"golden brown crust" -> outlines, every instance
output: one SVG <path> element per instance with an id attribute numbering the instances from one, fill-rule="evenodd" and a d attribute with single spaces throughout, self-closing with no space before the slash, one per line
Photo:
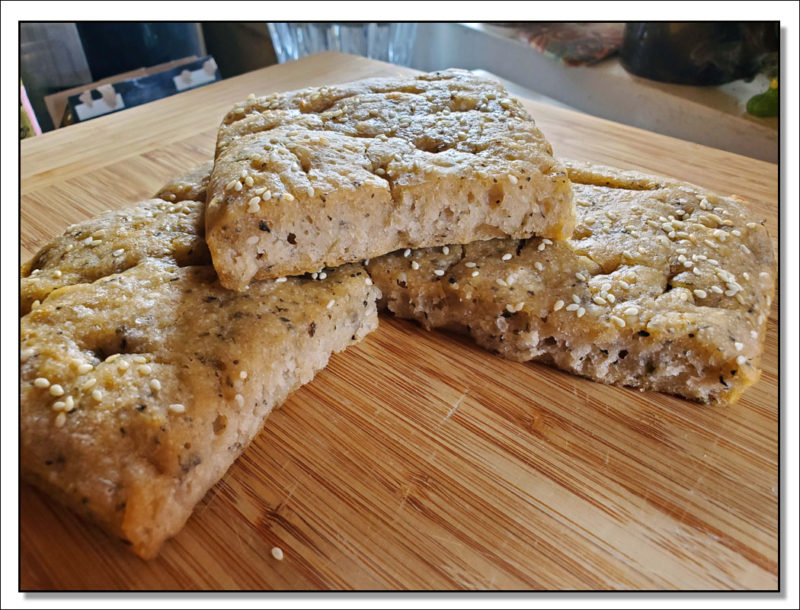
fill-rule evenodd
<path id="1" fill-rule="evenodd" d="M 379 255 L 400 247 L 416 247 L 506 236 L 527 237 L 536 234 L 562 239 L 571 233 L 574 220 L 571 192 L 564 168 L 552 156 L 552 149 L 521 105 L 497 84 L 462 71 L 448 71 L 407 79 L 374 79 L 340 86 L 280 94 L 250 100 L 228 113 L 220 129 L 215 164 L 208 187 L 207 235 L 214 263 L 223 285 L 241 291 L 251 279 L 298 274 Z"/>
<path id="2" fill-rule="evenodd" d="M 480 344 L 514 360 L 541 360 L 599 381 L 668 392 L 704 402 L 731 401 L 756 380 L 775 280 L 775 265 L 768 233 L 741 203 L 676 181 L 596 166 L 570 165 L 579 219 L 573 239 L 562 242 L 543 240 L 501 240 L 440 248 L 394 253 L 371 261 L 367 269 L 384 294 L 384 305 L 399 316 L 415 319 L 429 327 L 464 326 Z"/>

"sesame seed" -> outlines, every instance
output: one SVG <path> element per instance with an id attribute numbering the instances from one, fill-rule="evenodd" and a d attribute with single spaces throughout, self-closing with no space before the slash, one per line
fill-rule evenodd
<path id="1" fill-rule="evenodd" d="M 639 311 L 640 310 L 636 307 L 631 306 L 633 307 L 629 307 L 624 310 L 623 314 L 627 316 L 633 316 L 638 315 Z"/>
<path id="2" fill-rule="evenodd" d="M 76 406 L 75 403 L 73 396 L 69 395 L 68 395 L 65 400 L 64 402 L 65 406 L 65 411 L 70 412 L 74 410 Z"/>
<path id="3" fill-rule="evenodd" d="M 614 295 L 609 293 L 610 294 L 606 294 L 605 297 L 611 304 L 615 303 L 616 299 Z"/>
<path id="4" fill-rule="evenodd" d="M 505 308 L 508 312 L 513 313 L 516 311 L 515 308 L 516 307 L 512 304 L 507 304 Z"/>
<path id="5" fill-rule="evenodd" d="M 539 251 L 543 251 L 545 249 L 545 245 L 544 243 L 540 243 L 537 247 L 538 252 Z"/>
<path id="6" fill-rule="evenodd" d="M 445 246 L 442 247 L 442 252 L 444 255 L 448 255 L 450 252 L 450 251 L 449 247 L 445 245 Z"/>
<path id="7" fill-rule="evenodd" d="M 57 411 L 62 411 L 66 410 L 66 403 L 63 401 L 56 401 L 51 406 L 52 410 Z"/>
<path id="8" fill-rule="evenodd" d="M 53 272 L 53 276 L 57 278 L 59 278 L 63 275 L 62 274 L 61 270 L 58 270 L 58 269 Z"/>
<path id="9" fill-rule="evenodd" d="M 236 181 L 233 187 L 233 190 L 238 192 L 242 190 L 243 188 L 242 182 Z"/>
<path id="10" fill-rule="evenodd" d="M 82 390 L 87 390 L 96 384 L 96 379 L 94 378 L 88 378 L 81 387 Z"/>
<path id="11" fill-rule="evenodd" d="M 238 406 L 241 407 L 244 405 L 244 396 L 238 393 L 234 396 L 234 399 Z"/>
<path id="12" fill-rule="evenodd" d="M 92 391 L 91 395 L 94 400 L 98 402 L 102 400 L 103 395 L 100 389 L 96 389 Z"/>
<path id="13" fill-rule="evenodd" d="M 284 556 L 284 554 L 281 548 L 277 547 L 273 547 L 271 550 L 271 554 L 275 559 L 279 561 L 283 560 Z"/>
<path id="14" fill-rule="evenodd" d="M 496 283 L 501 286 L 507 287 L 508 285 L 506 281 L 504 279 L 500 278 L 496 278 Z"/>
<path id="15" fill-rule="evenodd" d="M 85 374 L 89 372 L 93 369 L 93 365 L 86 363 L 82 363 L 78 366 L 77 370 L 79 374 Z"/>
<path id="16" fill-rule="evenodd" d="M 138 367 L 138 371 L 140 375 L 148 375 L 152 373 L 152 368 L 149 364 L 145 364 Z"/>
<path id="17" fill-rule="evenodd" d="M 750 276 L 748 272 L 743 272 L 742 275 L 743 278 L 748 281 L 750 280 Z"/>
<path id="18" fill-rule="evenodd" d="M 554 311 L 558 311 L 564 307 L 564 301 L 560 299 L 559 300 L 558 299 L 554 305 L 553 310 Z"/>
<path id="19" fill-rule="evenodd" d="M 331 309 L 334 305 L 336 300 L 332 299 L 327 303 L 326 308 L 327 309 Z"/>
<path id="20" fill-rule="evenodd" d="M 159 380 L 157 379 L 151 379 L 149 383 L 150 388 L 154 391 L 158 391 L 161 390 L 161 384 Z"/>
<path id="21" fill-rule="evenodd" d="M 415 261 L 411 261 L 411 268 L 415 270 L 417 270 L 421 267 L 420 266 L 418 262 L 414 260 Z"/>
<path id="22" fill-rule="evenodd" d="M 579 307 L 576 312 L 576 316 L 579 318 L 581 318 L 585 313 L 585 308 L 581 307 Z"/>
<path id="23" fill-rule="evenodd" d="M 254 186 L 254 182 L 253 177 L 248 175 L 245 179 L 244 181 L 247 186 L 250 187 Z"/>
<path id="24" fill-rule="evenodd" d="M 56 397 L 64 395 L 65 392 L 62 386 L 58 384 L 54 384 L 49 387 L 49 391 L 51 395 Z"/>
<path id="25" fill-rule="evenodd" d="M 619 328 L 623 328 L 627 325 L 626 324 L 625 320 L 617 316 L 613 315 L 609 317 Z"/>
<path id="26" fill-rule="evenodd" d="M 82 241 L 84 245 L 88 246 L 92 245 L 93 241 L 93 239 L 90 235 L 90 237 L 88 237 L 83 240 Z"/>
<path id="27" fill-rule="evenodd" d="M 408 248 L 404 250 L 403 255 L 405 258 L 409 257 L 411 253 L 411 249 L 409 248 Z"/>
<path id="28" fill-rule="evenodd" d="M 141 355 L 138 355 L 133 357 L 133 362 L 137 364 L 142 364 L 147 362 L 147 358 Z M 107 361 L 108 361 L 112 360 L 111 359 L 110 357 Z M 118 354 L 114 355 L 118 357 Z"/>
<path id="29" fill-rule="evenodd" d="M 168 406 L 168 410 L 173 413 L 179 414 L 184 413 L 186 409 L 184 405 L 179 403 L 173 403 Z"/>
<path id="30" fill-rule="evenodd" d="M 593 302 L 598 305 L 606 305 L 607 303 L 606 299 L 598 295 L 593 297 Z"/>
<path id="31" fill-rule="evenodd" d="M 261 198 L 256 196 L 250 199 L 248 203 L 248 213 L 257 213 L 260 209 L 260 204 Z"/>
<path id="32" fill-rule="evenodd" d="M 117 257 L 122 255 L 125 253 L 125 249 L 124 248 L 120 248 L 112 252 L 112 256 Z"/>
<path id="33" fill-rule="evenodd" d="M 542 243 L 548 245 L 552 245 L 553 243 L 553 241 L 547 238 L 542 239 Z"/>
<path id="34" fill-rule="evenodd" d="M 566 311 L 576 311 L 580 306 L 576 303 L 572 303 L 568 305 L 565 307 Z"/>
<path id="35" fill-rule="evenodd" d="M 28 360 L 29 359 L 35 354 L 35 350 L 32 348 L 24 348 L 20 353 L 20 357 L 23 362 Z"/>
<path id="36" fill-rule="evenodd" d="M 475 277 L 479 276 L 479 271 L 476 270 L 471 273 L 471 277 Z"/>
<path id="37" fill-rule="evenodd" d="M 35 387 L 43 389 L 50 387 L 50 381 L 46 378 L 40 377 L 35 379 L 33 383 Z"/>
<path id="38" fill-rule="evenodd" d="M 315 189 L 311 186 L 309 186 L 306 188 L 306 192 L 309 197 L 314 197 L 315 193 Z"/>
<path id="39" fill-rule="evenodd" d="M 315 272 L 311 274 L 312 279 L 317 280 L 319 275 L 318 272 Z"/>
<path id="40" fill-rule="evenodd" d="M 581 300 L 580 299 L 576 294 L 573 294 L 571 297 L 573 303 L 580 304 Z"/>
<path id="41" fill-rule="evenodd" d="M 130 363 L 126 360 L 120 360 L 117 366 L 119 372 L 124 373 L 129 369 L 130 365 Z"/>
<path id="42" fill-rule="evenodd" d="M 741 366 L 742 365 L 743 365 L 747 362 L 747 358 L 743 355 L 739 355 L 736 359 L 736 363 Z"/>
<path id="43" fill-rule="evenodd" d="M 281 196 L 284 200 L 288 201 L 292 201 L 294 200 L 294 196 L 290 193 L 286 192 L 284 194 L 283 192 Z"/>
<path id="44" fill-rule="evenodd" d="M 539 272 L 543 271 L 544 267 L 542 263 L 538 261 L 534 262 L 534 266 Z"/>
<path id="45" fill-rule="evenodd" d="M 370 286 L 373 285 L 373 282 L 370 277 L 366 277 L 365 280 L 366 285 Z"/>
<path id="46" fill-rule="evenodd" d="M 578 280 L 585 281 L 587 280 L 587 278 L 585 274 L 581 272 L 577 272 L 575 275 L 575 276 Z"/>
<path id="47" fill-rule="evenodd" d="M 751 254 L 751 250 L 744 244 L 740 244 L 740 249 L 747 254 Z"/>
<path id="48" fill-rule="evenodd" d="M 264 201 L 268 201 L 272 198 L 272 194 L 270 190 L 265 190 L 261 195 L 261 199 Z"/>
<path id="49" fill-rule="evenodd" d="M 735 295 L 734 299 L 741 305 L 744 305 L 745 303 L 744 299 L 741 292 L 739 292 Z"/>
<path id="50" fill-rule="evenodd" d="M 696 289 L 692 291 L 697 298 L 703 299 L 707 298 L 707 294 L 705 290 L 700 289 Z"/>
<path id="51" fill-rule="evenodd" d="M 697 275 L 701 275 L 701 273 L 702 273 L 698 267 L 695 267 L 691 270 Z"/>
<path id="52" fill-rule="evenodd" d="M 318 279 L 323 280 L 327 278 L 327 273 L 323 271 L 318 273 Z"/>
<path id="53" fill-rule="evenodd" d="M 518 182 L 518 180 L 516 176 L 512 175 L 508 175 L 508 177 L 509 181 L 513 184 L 517 184 Z"/>
<path id="54" fill-rule="evenodd" d="M 275 283 L 283 283 L 287 281 L 287 278 L 285 277 L 281 277 L 276 279 L 275 278 Z"/>
<path id="55" fill-rule="evenodd" d="M 471 261 L 465 263 L 465 267 L 469 268 L 473 268 L 476 267 L 476 263 Z"/>
<path id="56" fill-rule="evenodd" d="M 66 414 L 62 411 L 56 416 L 55 421 L 54 423 L 57 428 L 60 428 L 64 426 L 66 422 Z"/>
<path id="57" fill-rule="evenodd" d="M 442 276 L 445 274 L 445 271 L 440 269 L 434 270 L 434 274 L 441 277 Z"/>
<path id="58" fill-rule="evenodd" d="M 755 229 L 758 225 L 757 223 L 753 222 L 748 222 L 746 225 L 747 228 L 751 229 Z"/>

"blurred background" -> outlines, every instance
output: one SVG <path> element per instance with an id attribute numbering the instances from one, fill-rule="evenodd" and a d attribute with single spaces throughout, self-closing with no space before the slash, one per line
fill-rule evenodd
<path id="1" fill-rule="evenodd" d="M 779 61 L 780 35 L 778 22 L 532 23 L 215 23 L 44 22 L 20 24 L 20 137 L 30 137 L 197 87 L 329 48 L 427 71 L 454 67 L 480 71 L 500 79 L 513 94 L 771 162 L 778 161 Z"/>

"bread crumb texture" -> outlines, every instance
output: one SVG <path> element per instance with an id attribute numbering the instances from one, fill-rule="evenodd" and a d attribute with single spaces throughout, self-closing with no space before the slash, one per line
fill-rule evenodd
<path id="1" fill-rule="evenodd" d="M 732 402 L 760 376 L 759 364 L 775 283 L 775 263 L 770 239 L 761 221 L 754 218 L 740 200 L 717 196 L 695 186 L 632 172 L 570 162 L 569 171 L 576 199 L 577 224 L 573 238 L 565 241 L 499 239 L 460 246 L 399 251 L 370 261 L 367 267 L 375 283 L 383 292 L 382 306 L 401 317 L 416 319 L 428 328 L 457 326 L 471 334 L 480 345 L 513 360 L 538 360 L 600 382 L 671 393 L 702 402 Z"/>

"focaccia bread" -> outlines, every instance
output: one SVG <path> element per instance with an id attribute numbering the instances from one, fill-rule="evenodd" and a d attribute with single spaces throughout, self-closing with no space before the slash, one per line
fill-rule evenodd
<path id="1" fill-rule="evenodd" d="M 172 262 L 180 266 L 210 264 L 210 257 L 204 237 L 204 203 L 198 200 L 166 201 L 162 199 L 152 199 L 121 210 L 112 211 L 70 227 L 61 235 L 51 240 L 31 259 L 22 265 L 20 273 L 20 314 L 24 315 L 55 289 L 73 284 L 93 281 L 99 278 L 131 268 L 146 258 L 154 258 Z"/>
<path id="2" fill-rule="evenodd" d="M 527 240 L 495 240 L 462 246 L 400 251 L 369 261 L 367 268 L 383 295 L 382 305 L 401 317 L 415 319 L 428 328 L 453 327 L 465 330 L 482 346 L 516 361 L 538 360 L 600 382 L 671 393 L 702 402 L 731 402 L 759 378 L 759 364 L 775 282 L 775 262 L 768 232 L 739 199 L 719 197 L 695 186 L 632 172 L 574 164 L 569 169 L 577 206 L 578 222 L 573 238 L 562 242 L 539 238 Z"/>
<path id="3" fill-rule="evenodd" d="M 420 247 L 505 237 L 546 236 L 555 239 L 569 237 L 575 224 L 572 194 L 564 167 L 553 158 L 551 147 L 524 108 L 497 83 L 463 71 L 451 70 L 408 78 L 372 79 L 349 84 L 252 98 L 231 110 L 220 127 L 215 163 L 207 189 L 207 239 L 222 285 L 241 291 L 252 280 L 300 274 L 380 255 L 401 247 Z"/>
<path id="4" fill-rule="evenodd" d="M 142 558 L 155 556 L 164 540 L 178 532 L 207 490 L 218 480 L 258 432 L 268 414 L 327 364 L 329 356 L 360 340 L 378 325 L 375 303 L 379 293 L 361 266 L 349 265 L 330 271 L 321 279 L 301 278 L 253 283 L 245 294 L 228 291 L 220 285 L 205 250 L 196 247 L 202 240 L 202 205 L 191 202 L 186 213 L 162 201 L 148 201 L 117 213 L 76 225 L 52 242 L 27 265 L 49 275 L 62 269 L 57 286 L 40 289 L 42 300 L 21 318 L 20 420 L 21 472 L 25 478 L 127 542 Z M 105 244 L 83 244 L 75 233 L 92 235 L 99 226 Z M 121 240 L 129 240 L 125 266 L 114 252 Z M 23 302 L 26 289 L 39 289 L 35 282 L 23 284 Z"/>

